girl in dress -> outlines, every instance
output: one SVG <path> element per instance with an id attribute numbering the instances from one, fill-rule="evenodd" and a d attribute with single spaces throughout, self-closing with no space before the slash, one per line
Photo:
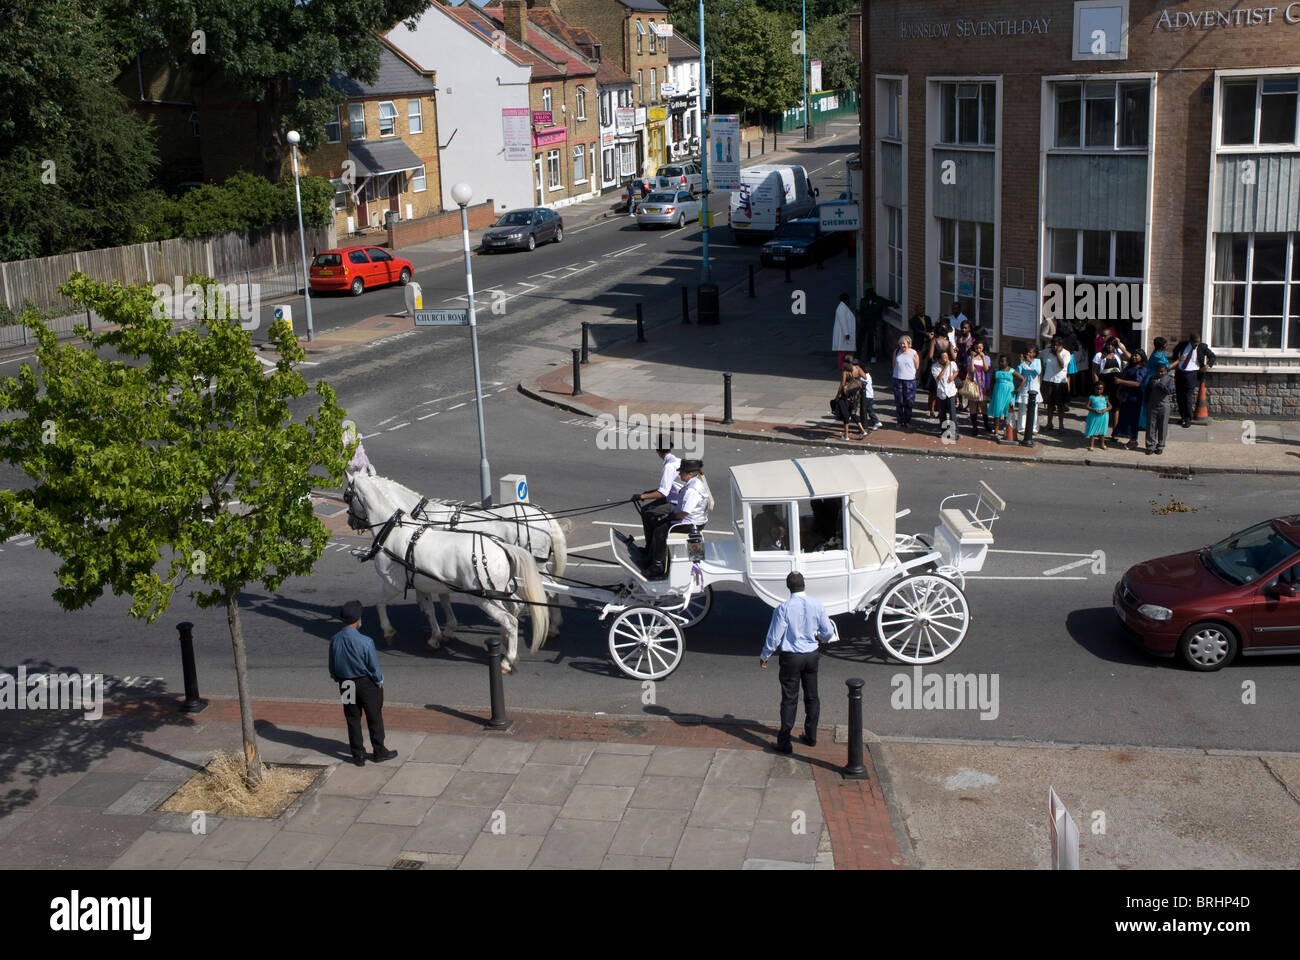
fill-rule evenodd
<path id="1" fill-rule="evenodd" d="M 998 368 L 992 379 L 993 386 L 989 406 L 989 415 L 994 421 L 994 438 L 997 443 L 1002 443 L 1004 421 L 1008 418 L 1012 403 L 1012 399 L 1019 386 L 1018 381 L 1023 381 L 1023 377 L 1011 369 L 1009 358 L 1004 354 L 998 357 Z"/>
<path id="2" fill-rule="evenodd" d="M 956 356 L 955 361 L 960 372 L 959 376 L 964 376 L 968 368 L 968 360 L 975 340 L 970 321 L 966 320 L 961 323 L 960 328 L 955 337 Z M 965 410 L 969 408 L 964 398 L 959 398 L 959 410 Z"/>
<path id="3" fill-rule="evenodd" d="M 1089 399 L 1089 410 L 1085 426 L 1085 435 L 1089 440 L 1089 451 L 1094 451 L 1096 442 L 1099 437 L 1102 450 L 1106 450 L 1106 440 L 1109 424 L 1109 415 L 1112 411 L 1112 407 L 1107 395 L 1106 385 L 1102 382 L 1098 382 L 1095 386 L 1093 395 Z"/>
<path id="4" fill-rule="evenodd" d="M 843 440 L 849 440 L 849 424 L 856 422 L 860 434 L 859 439 L 864 439 L 868 435 L 863 425 L 861 406 L 863 394 L 863 384 L 857 375 L 859 369 L 851 356 L 845 356 L 842 362 L 842 370 L 839 387 L 835 399 L 842 402 L 841 407 L 843 414 Z"/>
<path id="5" fill-rule="evenodd" d="M 979 388 L 980 394 L 978 399 L 971 397 L 968 402 L 973 433 L 978 436 L 980 427 L 977 418 L 982 417 L 984 431 L 990 431 L 989 417 L 987 407 L 992 387 L 993 371 L 991 358 L 985 353 L 983 341 L 977 340 L 972 345 L 970 355 L 964 368 L 966 383 L 973 383 Z"/>

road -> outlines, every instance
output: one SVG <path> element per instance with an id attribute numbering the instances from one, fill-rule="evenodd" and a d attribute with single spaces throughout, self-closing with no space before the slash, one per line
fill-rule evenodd
<path id="1" fill-rule="evenodd" d="M 861 618 L 838 617 L 844 641 L 822 661 L 823 723 L 845 722 L 844 679 L 862 676 L 867 727 L 881 734 L 1256 749 L 1300 750 L 1294 705 L 1300 697 L 1300 657 L 1242 660 L 1216 674 L 1200 675 L 1132 650 L 1113 619 L 1109 591 L 1125 567 L 1151 556 L 1200 545 L 1262 518 L 1300 510 L 1300 494 L 1288 478 L 1218 476 L 1170 480 L 1142 471 L 1017 465 L 935 457 L 891 456 L 887 462 L 900 479 L 900 505 L 913 509 L 900 530 L 929 533 L 940 498 L 987 479 L 1011 504 L 996 530 L 996 551 L 967 591 L 974 617 L 968 639 L 940 670 L 997 677 L 997 717 L 981 720 L 979 711 L 903 710 L 890 705 L 894 685 L 911 670 L 882 660 Z M 657 478 L 657 459 L 646 451 L 597 450 L 594 423 L 529 401 L 513 389 L 519 379 L 552 363 L 567 363 L 581 311 L 606 310 L 618 318 L 595 328 L 596 343 L 629 334 L 633 303 L 643 298 L 649 322 L 675 322 L 679 301 L 675 286 L 698 278 L 699 229 L 642 233 L 623 217 L 568 230 L 563 243 L 520 254 L 474 258 L 480 300 L 486 425 L 493 476 L 527 473 L 536 503 L 554 507 L 622 501 Z M 535 654 L 524 649 L 520 671 L 505 681 L 509 706 L 597 712 L 776 719 L 776 671 L 758 669 L 757 656 L 770 612 L 759 600 L 721 589 L 708 620 L 688 633 L 686 660 L 677 672 L 648 691 L 611 668 L 603 627 L 589 611 L 569 611 L 562 635 Z M 435 497 L 478 498 L 478 446 L 466 331 L 459 328 L 409 329 L 347 353 L 321 356 L 307 375 L 329 381 L 365 435 L 367 452 L 381 472 Z M 233 695 L 234 679 L 224 614 L 197 610 L 181 597 L 162 620 L 149 626 L 126 617 L 127 600 L 107 596 L 90 611 L 62 613 L 50 601 L 55 560 L 30 543 L 0 543 L 7 628 L 0 640 L 0 670 L 24 664 L 134 678 L 159 677 L 167 690 L 182 689 L 174 623 L 193 620 L 203 693 Z M 274 597 L 252 585 L 242 601 L 254 693 L 259 697 L 332 698 L 324 660 L 334 612 L 346 598 L 371 602 L 378 592 L 375 576 L 348 553 L 362 541 L 339 534 L 310 578 L 291 579 Z M 400 637 L 379 653 L 391 701 L 483 708 L 486 702 L 485 618 L 471 607 L 457 607 L 465 630 L 447 650 L 430 652 L 414 602 L 389 608 Z M 708 438 L 703 453 L 719 502 L 710 528 L 726 536 L 730 515 L 725 469 L 734 464 L 822 452 L 826 449 Z M 317 303 L 317 330 L 402 307 L 400 289 Z M 568 540 L 579 553 L 607 557 L 608 523 L 635 525 L 636 515 L 627 503 L 575 523 Z M 455 304 L 464 273 L 455 261 L 417 266 L 427 305 Z M 856 141 L 846 135 L 803 158 L 827 197 Z M 723 228 L 715 228 L 715 278 L 723 285 L 740 280 L 757 251 L 730 246 Z M 611 580 L 608 567 L 576 566 L 574 576 Z M 505 314 L 490 313 L 493 289 L 506 294 Z M 362 627 L 377 636 L 377 619 L 369 607 Z M 1171 499 L 1189 507 L 1187 512 L 1158 512 Z M 0 483 L 21 482 L 9 467 L 0 467 Z M 1242 702 L 1245 683 L 1254 684 L 1254 703 Z"/>

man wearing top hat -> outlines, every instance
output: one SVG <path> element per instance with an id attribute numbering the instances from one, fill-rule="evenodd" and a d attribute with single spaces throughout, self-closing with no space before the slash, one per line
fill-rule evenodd
<path id="1" fill-rule="evenodd" d="M 678 525 L 692 525 L 699 531 L 707 525 L 708 511 L 712 499 L 702 473 L 702 460 L 689 459 L 681 462 L 679 472 L 682 486 L 670 499 L 676 509 L 657 524 L 651 532 L 647 546 L 650 552 L 651 559 L 646 571 L 648 578 L 657 579 L 667 576 L 667 537 L 672 527 Z"/>
<path id="2" fill-rule="evenodd" d="M 358 630 L 364 609 L 358 600 L 349 600 L 340 610 L 339 617 L 347 625 L 331 638 L 328 666 L 331 677 L 339 686 L 347 725 L 352 761 L 356 766 L 364 766 L 366 756 L 361 727 L 361 716 L 364 711 L 373 750 L 371 760 L 381 762 L 397 757 L 397 751 L 386 749 L 382 715 L 384 679 L 378 665 L 374 641 Z"/>

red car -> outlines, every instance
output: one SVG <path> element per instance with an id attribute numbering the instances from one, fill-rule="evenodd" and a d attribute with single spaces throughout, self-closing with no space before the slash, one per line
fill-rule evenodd
<path id="1" fill-rule="evenodd" d="M 1240 652 L 1243 656 L 1300 653 L 1300 514 L 1270 520 L 1240 531 L 1211 546 L 1138 564 L 1126 572 L 1114 590 L 1113 607 L 1124 625 L 1147 651 L 1165 656 L 1177 654 L 1196 671 L 1218 671 Z"/>
<path id="2" fill-rule="evenodd" d="M 312 262 L 309 272 L 311 292 L 349 291 L 354 296 L 359 296 L 365 289 L 395 283 L 406 285 L 414 274 L 412 264 L 406 259 L 394 256 L 382 248 L 357 246 L 327 250 L 318 254 Z"/>

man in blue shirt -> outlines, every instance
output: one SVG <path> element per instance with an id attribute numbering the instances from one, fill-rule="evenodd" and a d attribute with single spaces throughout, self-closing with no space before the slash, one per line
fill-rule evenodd
<path id="1" fill-rule="evenodd" d="M 331 638 L 329 656 L 330 677 L 339 684 L 347 726 L 353 764 L 364 767 L 366 753 L 361 728 L 361 716 L 364 711 L 373 749 L 372 761 L 381 762 L 397 757 L 397 751 L 386 749 L 382 713 L 384 680 L 378 666 L 374 641 L 358 630 L 364 607 L 358 600 L 351 600 L 344 604 L 338 616 L 347 625 Z"/>
<path id="2" fill-rule="evenodd" d="M 791 735 L 796 718 L 799 690 L 802 683 L 805 712 L 805 731 L 800 740 L 808 746 L 815 746 L 820 709 L 817 686 L 817 677 L 820 643 L 832 639 L 835 631 L 822 603 L 815 598 L 804 595 L 805 581 L 801 573 L 791 572 L 785 581 L 791 593 L 790 599 L 775 609 L 760 659 L 761 667 L 765 669 L 774 651 L 780 651 L 780 683 L 782 694 L 780 709 L 781 724 L 775 749 L 782 753 L 792 753 Z"/>

